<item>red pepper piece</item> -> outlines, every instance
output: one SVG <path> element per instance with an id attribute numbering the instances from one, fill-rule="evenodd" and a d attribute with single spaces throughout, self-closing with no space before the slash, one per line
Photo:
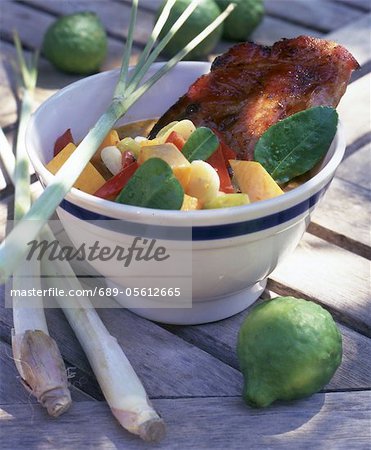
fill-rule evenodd
<path id="1" fill-rule="evenodd" d="M 56 139 L 54 146 L 54 151 L 53 153 L 55 157 L 64 147 L 70 143 L 74 143 L 70 127 L 60 136 Z"/>
<path id="2" fill-rule="evenodd" d="M 181 151 L 185 143 L 185 139 L 178 133 L 176 131 L 172 131 L 174 132 L 171 132 L 166 140 L 166 143 L 171 143 L 173 144 Z"/>
<path id="3" fill-rule="evenodd" d="M 127 167 L 137 160 L 135 159 L 134 154 L 129 151 L 126 151 L 122 153 L 122 167 L 123 169 Z"/>
<path id="4" fill-rule="evenodd" d="M 117 174 L 111 178 L 93 194 L 96 196 L 105 199 L 110 200 L 114 200 L 124 187 L 137 169 L 138 167 L 137 162 L 133 162 L 124 168 Z"/>
<path id="5" fill-rule="evenodd" d="M 229 167 L 229 160 L 232 159 L 232 160 L 236 159 L 236 154 L 223 140 L 221 133 L 214 129 L 212 131 L 216 134 L 218 138 L 222 148 L 222 153 L 224 157 L 225 163 L 226 166 Z"/>
<path id="6" fill-rule="evenodd" d="M 230 160 L 236 159 L 236 154 L 226 143 L 221 140 L 220 139 L 221 148 L 222 146 L 222 151 L 224 158 L 226 166 L 228 167 L 229 163 L 229 159 Z"/>
<path id="7" fill-rule="evenodd" d="M 230 176 L 228 172 L 227 166 L 225 162 L 225 157 L 223 153 L 223 146 L 220 140 L 220 144 L 216 151 L 211 155 L 207 161 L 217 172 L 219 176 L 220 182 L 220 191 L 227 193 L 233 193 L 235 192 L 232 184 Z"/>

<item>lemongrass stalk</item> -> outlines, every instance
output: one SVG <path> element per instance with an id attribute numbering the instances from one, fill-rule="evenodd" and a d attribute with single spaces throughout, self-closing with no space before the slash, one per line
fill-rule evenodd
<path id="1" fill-rule="evenodd" d="M 40 273 L 40 265 L 38 261 L 22 261 L 13 274 L 12 286 L 14 294 L 12 298 L 13 319 L 12 340 L 12 347 L 15 363 L 24 385 L 47 410 L 50 415 L 57 417 L 69 408 L 71 401 L 66 372 L 62 358 L 56 343 L 49 335 L 43 307 L 42 297 L 34 296 L 31 301 L 29 297 L 22 296 L 21 292 L 31 290 L 41 290 Z M 25 151 L 25 128 L 32 111 L 33 96 L 37 77 L 37 56 L 33 60 L 29 68 L 25 62 L 19 38 L 16 34 L 14 37 L 21 74 L 21 106 L 16 147 L 16 160 L 1 129 L 1 149 L 2 155 L 6 154 L 8 175 L 15 186 L 15 200 L 14 204 L 15 220 L 20 220 L 30 207 L 31 201 L 29 166 L 27 155 Z"/>
<path id="2" fill-rule="evenodd" d="M 27 252 L 27 244 L 39 234 L 42 228 L 74 184 L 80 174 L 101 143 L 108 132 L 119 118 L 123 116 L 134 103 L 185 56 L 222 23 L 233 9 L 234 5 L 230 6 L 196 38 L 166 64 L 162 66 L 155 75 L 133 92 L 121 97 L 114 96 L 112 102 L 105 113 L 100 117 L 94 126 L 61 168 L 43 193 L 3 242 L 0 247 L 0 281 L 5 282 Z M 125 72 L 121 72 L 118 83 L 121 84 L 124 78 Z"/>
<path id="3" fill-rule="evenodd" d="M 165 436 L 165 423 L 153 408 L 144 388 L 126 356 L 116 339 L 108 332 L 93 306 L 89 298 L 85 296 L 71 297 L 56 297 L 56 298 L 86 354 L 108 404 L 113 414 L 122 426 L 130 432 L 139 436 L 146 441 L 159 441 Z M 74 273 L 69 263 L 63 260 L 50 262 L 46 252 L 42 261 L 43 274 L 47 276 L 47 282 L 52 287 L 57 288 L 57 292 L 81 292 L 83 288 Z M 47 231 L 43 236 L 51 243 L 53 236 Z"/>
<path id="4" fill-rule="evenodd" d="M 143 387 L 126 356 L 114 337 L 111 336 L 100 319 L 88 297 L 79 297 L 73 298 L 64 297 L 57 299 L 86 354 L 113 414 L 124 428 L 147 441 L 158 441 L 164 436 L 165 432 L 164 422 L 152 407 Z M 58 288 L 64 291 L 71 289 L 75 291 L 83 289 L 68 261 L 50 261 L 46 259 L 42 262 L 44 266 L 43 274 L 51 276 L 48 280 L 50 287 Z M 8 174 L 12 176 L 15 165 L 15 159 L 8 142 L 0 127 L 0 155 L 3 161 L 7 160 Z M 49 242 L 55 242 L 55 237 L 47 224 L 42 231 L 42 238 Z M 38 194 L 34 193 L 33 198 Z"/>
<path id="5" fill-rule="evenodd" d="M 168 43 L 179 30 L 186 21 L 194 11 L 199 4 L 201 0 L 193 0 L 175 22 L 171 28 L 154 50 L 151 54 L 147 53 L 144 59 L 144 52 L 141 56 L 139 61 L 135 68 L 127 90 L 128 93 L 132 93 L 136 88 L 140 82 L 150 66 L 156 59 Z M 148 45 L 152 44 L 152 39 L 149 40 Z M 160 21 L 161 17 L 160 15 L 159 19 Z"/>

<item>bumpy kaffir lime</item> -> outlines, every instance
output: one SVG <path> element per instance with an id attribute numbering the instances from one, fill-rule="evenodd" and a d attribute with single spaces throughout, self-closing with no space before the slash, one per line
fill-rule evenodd
<path id="1" fill-rule="evenodd" d="M 312 302 L 291 297 L 278 297 L 258 305 L 249 313 L 240 330 L 237 349 L 240 366 L 244 376 L 244 398 L 248 404 L 257 407 L 266 407 L 276 400 L 291 400 L 310 395 L 322 389 L 330 380 L 341 362 L 342 354 L 342 342 L 341 335 L 331 315 L 320 306 Z"/>

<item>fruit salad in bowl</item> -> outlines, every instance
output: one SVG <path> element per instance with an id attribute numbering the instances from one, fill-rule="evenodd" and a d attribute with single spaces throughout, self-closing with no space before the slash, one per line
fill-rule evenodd
<path id="1" fill-rule="evenodd" d="M 105 278 L 108 285 L 118 290 L 116 301 L 145 317 L 162 322 L 188 324 L 201 323 L 225 318 L 244 309 L 258 298 L 265 286 L 267 277 L 284 257 L 296 247 L 309 222 L 311 213 L 328 186 L 344 153 L 345 142 L 335 109 L 357 64 L 352 56 L 341 46 L 315 38 L 301 37 L 281 41 L 270 48 L 248 43 L 237 45 L 210 64 L 202 62 L 181 62 L 134 104 L 126 115 L 110 132 L 58 209 L 58 214 L 72 242 L 78 247 L 87 242 L 92 246 L 98 236 L 107 247 L 128 247 L 135 237 L 156 240 L 157 244 L 169 249 L 181 260 L 187 260 L 187 294 L 193 300 L 188 307 L 174 307 L 174 297 L 139 295 L 132 299 L 125 295 L 125 288 L 134 288 L 134 282 L 147 288 L 147 277 L 137 265 L 123 270 L 116 261 L 97 259 L 89 263 Z M 110 71 L 81 80 L 60 91 L 41 106 L 32 119 L 27 132 L 28 151 L 42 184 L 47 186 L 108 103 L 118 76 L 118 71 Z M 156 265 L 158 280 L 175 269 L 170 259 Z M 115 224 L 114 230 L 105 224 Z"/>

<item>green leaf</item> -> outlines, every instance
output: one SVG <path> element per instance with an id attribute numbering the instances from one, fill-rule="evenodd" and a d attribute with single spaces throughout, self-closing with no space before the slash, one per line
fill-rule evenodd
<path id="1" fill-rule="evenodd" d="M 179 210 L 182 206 L 184 195 L 183 189 L 179 182 L 174 176 L 170 166 L 166 162 L 159 158 L 150 158 L 139 167 L 120 193 L 116 199 L 117 202 L 130 205 L 159 209 L 175 210 Z"/>
<path id="2" fill-rule="evenodd" d="M 183 155 L 187 158 L 189 162 L 196 160 L 207 160 L 215 151 L 219 145 L 219 141 L 217 137 L 209 128 L 205 127 L 199 127 L 193 132 L 187 140 L 182 149 Z"/>
<path id="3" fill-rule="evenodd" d="M 295 177 L 305 173 L 314 167 L 324 156 L 328 150 L 333 139 L 336 133 L 338 118 L 336 110 L 330 107 L 320 106 L 302 111 L 280 121 L 269 128 L 261 137 L 256 145 L 254 153 L 254 159 L 262 164 L 274 179 L 278 183 L 285 183 Z"/>

